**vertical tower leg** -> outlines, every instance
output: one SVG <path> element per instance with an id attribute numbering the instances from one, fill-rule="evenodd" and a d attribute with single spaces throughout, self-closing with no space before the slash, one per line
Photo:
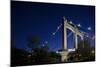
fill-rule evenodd
<path id="1" fill-rule="evenodd" d="M 66 26 L 67 21 L 64 16 L 62 26 L 62 49 L 63 50 L 59 51 L 59 53 L 61 56 L 61 62 L 67 62 L 68 55 L 67 48 L 67 33 L 66 35 L 67 31 Z"/>
<path id="2" fill-rule="evenodd" d="M 63 49 L 66 50 L 67 48 L 67 31 L 66 26 L 66 22 L 64 22 L 64 30 L 63 28 L 64 32 L 63 33 L 64 37 L 63 35 L 64 42 L 63 47 L 64 45 Z"/>
<path id="3" fill-rule="evenodd" d="M 84 49 L 84 40 L 83 36 L 81 36 L 81 41 L 83 42 L 82 45 Z"/>
<path id="4" fill-rule="evenodd" d="M 65 17 L 63 17 L 62 28 L 62 49 L 65 50 L 67 49 L 67 33 L 66 35 L 67 32 L 66 25 L 67 19 L 66 21 Z"/>
<path id="5" fill-rule="evenodd" d="M 74 33 L 74 37 L 75 49 L 78 49 L 78 39 L 77 41 L 78 37 L 77 39 L 77 35 L 78 34 Z"/>

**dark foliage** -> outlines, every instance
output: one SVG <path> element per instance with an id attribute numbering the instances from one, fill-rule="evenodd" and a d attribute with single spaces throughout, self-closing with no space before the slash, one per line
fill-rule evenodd
<path id="1" fill-rule="evenodd" d="M 31 53 L 29 53 L 24 50 L 13 47 L 11 49 L 11 66 L 13 66 L 26 65 L 27 63 L 27 56 Z"/>
<path id="2" fill-rule="evenodd" d="M 40 40 L 39 36 L 35 35 L 37 36 L 33 35 L 35 36 L 32 35 L 30 36 L 28 36 L 27 41 L 27 46 L 33 50 L 34 49 L 39 47 L 40 45 Z"/>
<path id="3" fill-rule="evenodd" d="M 69 61 L 73 62 L 78 61 L 95 61 L 95 47 L 91 47 L 89 41 L 86 40 L 82 41 L 81 41 L 78 46 L 80 47 L 74 52 L 71 52 L 69 55 Z"/>
<path id="4" fill-rule="evenodd" d="M 11 48 L 11 66 L 17 66 L 32 65 L 47 64 L 51 63 L 55 63 L 59 62 L 59 54 L 58 54 L 55 52 L 48 51 L 49 49 L 48 44 L 43 45 L 45 46 L 40 46 L 39 39 L 40 41 L 39 37 L 35 36 L 31 36 L 33 37 L 29 37 L 28 40 L 28 46 L 27 44 L 28 48 L 31 48 L 31 52 L 30 53 L 24 50 L 12 47 Z"/>

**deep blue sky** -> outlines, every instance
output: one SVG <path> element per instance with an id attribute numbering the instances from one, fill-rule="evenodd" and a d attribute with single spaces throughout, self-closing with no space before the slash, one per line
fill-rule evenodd
<path id="1" fill-rule="evenodd" d="M 57 32 L 55 36 L 51 34 L 57 29 L 57 28 L 61 23 L 63 15 L 64 17 L 65 15 L 67 19 L 71 21 L 75 24 L 76 24 L 80 23 L 82 26 L 81 30 L 82 29 L 86 32 L 92 35 L 94 35 L 95 27 L 95 10 L 94 6 L 89 6 L 73 5 L 56 4 L 39 3 L 33 2 L 21 2 L 15 1 L 11 2 L 11 36 L 12 42 L 13 40 L 17 48 L 26 49 L 26 50 L 28 49 L 27 46 L 27 41 L 26 41 L 28 36 L 31 35 L 37 35 L 39 36 L 41 40 L 41 44 L 42 44 L 46 41 L 48 41 L 48 45 L 51 51 L 52 50 L 57 50 L 61 48 L 61 29 Z M 72 35 L 69 39 L 68 37 L 68 48 L 73 48 Z M 90 31 L 86 30 L 88 29 L 86 28 L 90 26 L 93 29 Z"/>

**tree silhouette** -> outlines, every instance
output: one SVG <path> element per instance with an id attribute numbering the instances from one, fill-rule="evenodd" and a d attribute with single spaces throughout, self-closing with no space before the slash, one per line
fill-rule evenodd
<path id="1" fill-rule="evenodd" d="M 16 48 L 15 44 L 14 46 L 15 43 L 11 41 L 11 66 L 18 66 L 31 65 L 46 64 L 56 63 L 59 62 L 59 54 L 57 54 L 57 53 L 53 51 L 49 51 L 48 43 L 46 43 L 43 45 L 41 45 L 40 40 L 41 39 L 37 36 L 34 36 L 32 35 L 28 37 L 27 40 L 27 45 L 28 47 L 26 48 L 31 48 L 31 52 L 27 51 L 26 51 L 23 49 Z"/>
<path id="2" fill-rule="evenodd" d="M 31 50 L 33 50 L 40 47 L 40 40 L 39 36 L 35 35 L 30 35 L 32 36 L 28 36 L 27 41 L 27 45 L 30 49 L 31 47 Z"/>
<path id="3" fill-rule="evenodd" d="M 27 65 L 28 64 L 27 60 L 28 60 L 27 56 L 31 53 L 29 53 L 26 51 L 25 50 L 14 47 L 11 47 L 11 66 L 20 66 Z"/>
<path id="4" fill-rule="evenodd" d="M 31 54 L 31 58 L 30 56 L 31 60 L 30 58 L 30 64 L 45 64 L 52 63 L 56 63 L 58 55 L 56 52 L 53 52 L 49 51 L 48 43 L 45 43 L 45 44 L 41 46 L 40 42 L 40 38 L 37 36 L 29 36 L 28 39 L 28 47 L 32 49 Z"/>

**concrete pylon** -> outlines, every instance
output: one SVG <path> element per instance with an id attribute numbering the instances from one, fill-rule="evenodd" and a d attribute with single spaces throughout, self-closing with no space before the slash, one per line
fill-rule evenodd
<path id="1" fill-rule="evenodd" d="M 75 49 L 78 49 L 78 43 L 77 32 L 75 32 L 74 35 L 74 41 Z"/>
<path id="2" fill-rule="evenodd" d="M 67 54 L 68 56 L 67 47 L 67 32 L 66 25 L 67 21 L 65 17 L 63 17 L 62 28 L 62 48 L 59 52 L 59 53 L 61 56 L 61 62 L 67 62 L 67 57 L 68 59 Z"/>
<path id="3" fill-rule="evenodd" d="M 62 49 L 65 50 L 67 49 L 67 34 L 66 23 L 67 21 L 65 17 L 63 17 L 62 28 Z"/>

